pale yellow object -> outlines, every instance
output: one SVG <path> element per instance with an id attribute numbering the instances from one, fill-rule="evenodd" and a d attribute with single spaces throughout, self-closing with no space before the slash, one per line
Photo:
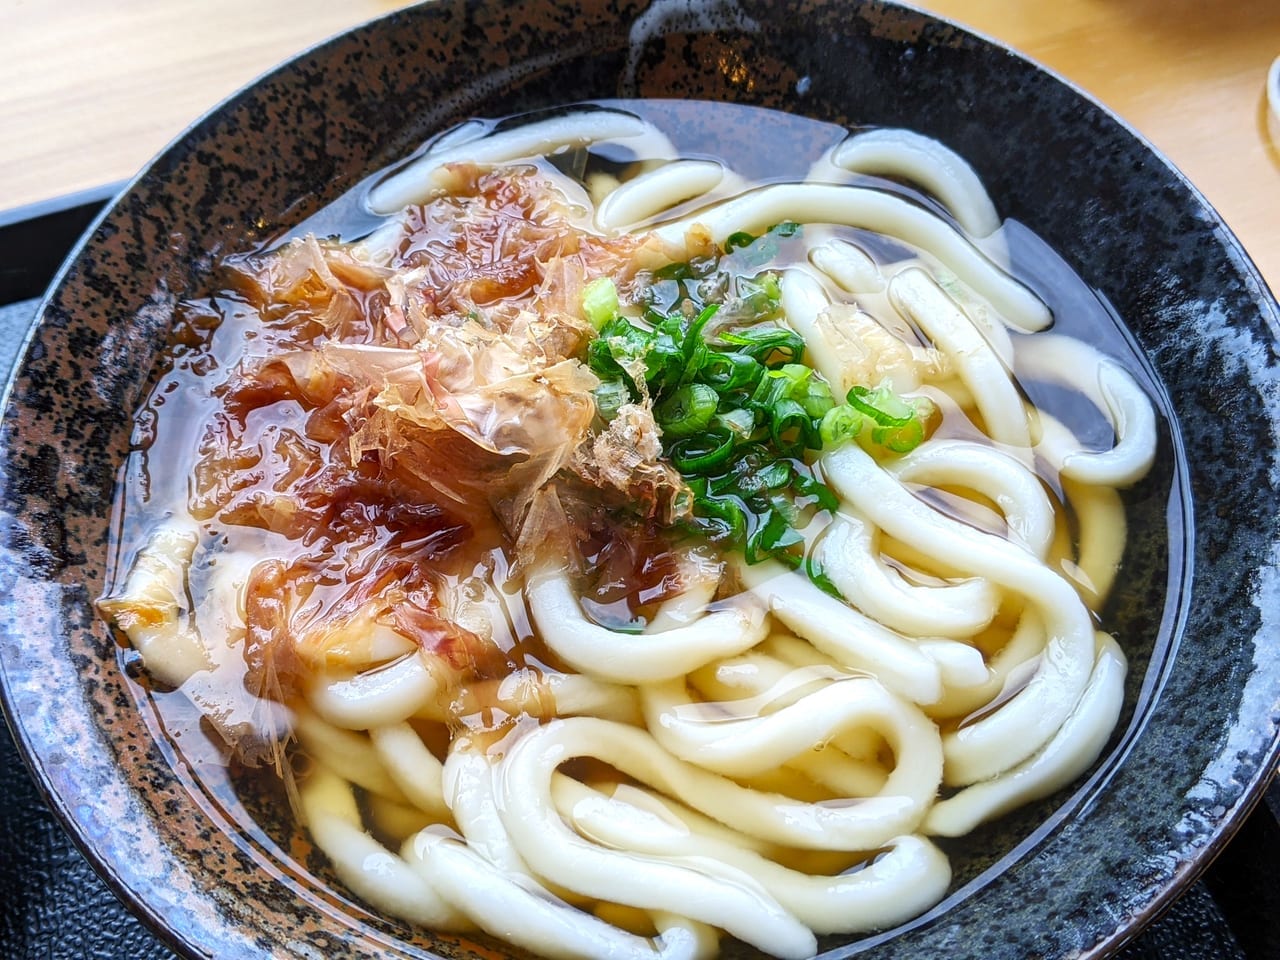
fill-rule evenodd
<path id="1" fill-rule="evenodd" d="M 1267 97 L 1272 116 L 1280 122 L 1280 56 L 1273 62 L 1268 73 L 1267 86 Z"/>

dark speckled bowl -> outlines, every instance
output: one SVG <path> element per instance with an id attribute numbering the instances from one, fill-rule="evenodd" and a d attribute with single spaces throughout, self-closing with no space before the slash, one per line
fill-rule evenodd
<path id="1" fill-rule="evenodd" d="M 325 881 L 306 844 L 253 786 L 195 785 L 90 603 L 102 588 L 114 480 L 129 443 L 129 418 L 147 387 L 177 299 L 205 286 L 214 258 L 299 220 L 443 127 L 473 115 L 502 115 L 572 100 L 626 96 L 718 99 L 779 108 L 842 124 L 903 125 L 942 139 L 973 161 L 1003 212 L 1037 230 L 1124 318 L 1166 392 L 1160 466 L 1133 499 L 1134 535 L 1113 616 L 1133 662 L 1127 710 L 1108 752 L 1085 782 L 989 830 L 957 857 L 957 881 L 944 903 L 906 927 L 831 950 L 828 956 L 1007 958 L 1101 956 L 1118 947 L 1193 879 L 1252 805 L 1275 762 L 1280 678 L 1278 556 L 1276 305 L 1224 224 L 1179 174 L 1105 110 L 1013 53 L 916 12 L 882 4 L 837 2 L 534 2 L 518 7 L 445 1 L 398 13 L 336 39 L 285 65 L 196 124 L 127 190 L 76 251 L 47 299 L 9 393 L 0 451 L 3 498 L 3 689 L 14 730 L 53 806 L 115 889 L 180 952 L 192 956 L 494 957 L 493 947 L 421 934 L 372 916 Z M 227 828 L 239 805 L 257 809 L 263 827 L 247 836 Z"/>

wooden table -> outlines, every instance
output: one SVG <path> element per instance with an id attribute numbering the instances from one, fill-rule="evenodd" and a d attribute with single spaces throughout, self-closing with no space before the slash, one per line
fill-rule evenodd
<path id="1" fill-rule="evenodd" d="M 0 210 L 127 178 L 200 113 L 271 66 L 308 45 L 357 22 L 406 5 L 400 0 L 9 0 L 0 0 Z M 1238 0 L 1229 4 L 1186 0 L 927 0 L 918 4 L 1004 42 L 1053 69 L 1108 105 L 1173 160 L 1221 212 L 1276 291 L 1280 289 L 1280 124 L 1268 117 L 1264 94 L 1265 70 L 1280 53 L 1280 0 Z"/>

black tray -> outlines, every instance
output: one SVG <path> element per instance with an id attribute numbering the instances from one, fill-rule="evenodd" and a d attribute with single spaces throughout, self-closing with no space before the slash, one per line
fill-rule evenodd
<path id="1" fill-rule="evenodd" d="M 6 727 L 0 734 L 0 958 L 11 960 L 153 960 L 174 955 L 118 900 L 76 848 L 35 787 Z M 1122 949 L 1118 960 L 1273 960 L 1280 957 L 1280 887 L 1273 875 L 1280 866 L 1280 786 L 1273 784 L 1264 800 L 1241 827 L 1238 834 L 1201 878 L 1139 937 Z M 67 251 L 117 189 L 113 186 L 0 214 L 0 379 L 6 379 L 40 303 L 39 298 Z"/>

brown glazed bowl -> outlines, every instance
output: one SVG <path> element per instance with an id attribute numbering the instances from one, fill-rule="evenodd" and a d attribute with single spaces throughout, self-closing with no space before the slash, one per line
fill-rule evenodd
<path id="1" fill-rule="evenodd" d="M 1146 358 L 1163 425 L 1157 469 L 1130 499 L 1133 534 L 1111 616 L 1132 663 L 1126 710 L 1106 752 L 1085 780 L 999 823 L 955 851 L 956 880 L 944 902 L 910 924 L 851 942 L 824 940 L 824 957 L 1029 959 L 1111 954 L 1193 881 L 1254 803 L 1275 765 L 1280 702 L 1278 414 L 1276 303 L 1223 223 L 1179 173 L 1099 105 L 1012 52 L 910 9 L 878 2 L 729 0 L 535 0 L 517 5 L 446 0 L 395 13 L 300 55 L 201 119 L 129 186 L 81 242 L 46 298 L 8 391 L 0 448 L 2 519 L 0 655 L 5 703 L 17 739 L 51 805 L 110 885 L 180 954 L 191 957 L 496 957 L 506 953 L 489 941 L 432 936 L 370 914 L 329 875 L 269 790 L 257 784 L 193 780 L 180 743 L 161 726 L 133 661 L 94 614 L 111 540 L 113 484 L 130 444 L 130 417 L 152 382 L 176 301 L 206 288 L 214 260 L 296 223 L 440 130 L 471 116 L 499 116 L 573 101 L 625 97 L 720 100 L 777 108 L 844 125 L 902 125 L 939 138 L 974 163 L 1001 212 L 1041 234 L 1122 319 Z M 749 159 L 756 130 L 739 130 L 726 150 Z M 231 826 L 248 811 L 259 826 L 247 832 Z M 741 944 L 726 943 L 726 957 L 751 955 Z"/>

